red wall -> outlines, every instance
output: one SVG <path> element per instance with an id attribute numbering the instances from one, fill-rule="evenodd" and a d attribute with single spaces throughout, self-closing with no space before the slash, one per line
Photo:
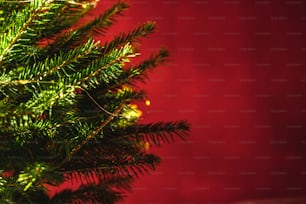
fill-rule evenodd
<path id="1" fill-rule="evenodd" d="M 143 203 L 151 204 L 206 203 L 224 203 L 246 199 L 297 196 L 306 195 L 306 165 L 305 161 L 306 145 L 306 106 L 305 102 L 306 84 L 306 2 L 289 0 L 246 0 L 242 1 L 208 0 L 130 0 L 131 7 L 110 32 L 130 29 L 135 25 L 150 19 L 157 21 L 158 31 L 147 39 L 143 40 L 141 49 L 145 55 L 157 50 L 160 45 L 167 47 L 172 53 L 168 63 L 150 74 L 151 80 L 142 87 L 147 90 L 152 105 L 145 110 L 144 121 L 150 121 L 186 119 L 192 124 L 190 140 L 182 141 L 151 150 L 163 156 L 163 164 L 150 176 L 143 176 L 134 184 L 134 190 L 122 204 Z M 116 1 L 101 1 L 95 12 L 110 6 Z"/>

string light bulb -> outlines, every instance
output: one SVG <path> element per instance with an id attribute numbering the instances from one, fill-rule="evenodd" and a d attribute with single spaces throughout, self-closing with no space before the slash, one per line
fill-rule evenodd
<path id="1" fill-rule="evenodd" d="M 142 151 L 148 152 L 150 150 L 151 144 L 147 141 L 140 141 L 139 143 L 139 147 L 143 150 Z"/>
<path id="2" fill-rule="evenodd" d="M 145 142 L 144 145 L 144 150 L 147 151 L 149 150 L 151 145 L 150 144 L 149 142 Z"/>
<path id="3" fill-rule="evenodd" d="M 145 100 L 145 105 L 148 106 L 152 105 L 151 104 L 151 101 L 148 99 Z"/>

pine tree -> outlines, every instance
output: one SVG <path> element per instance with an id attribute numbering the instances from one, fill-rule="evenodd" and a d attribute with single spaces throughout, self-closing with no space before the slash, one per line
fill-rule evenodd
<path id="1" fill-rule="evenodd" d="M 145 80 L 147 71 L 159 65 L 169 54 L 164 48 L 137 64 L 130 63 L 131 59 L 139 55 L 135 43 L 140 38 L 148 35 L 154 31 L 155 23 L 150 21 L 138 26 L 129 32 L 117 34 L 113 39 L 103 42 L 103 37 L 115 20 L 128 6 L 125 2 L 119 1 L 93 20 L 77 27 L 78 20 L 94 7 L 97 2 L 88 0 L 5 0 L 0 2 L 0 135 L 0 203 L 113 203 L 121 199 L 125 190 L 129 189 L 132 181 L 140 174 L 154 170 L 160 161 L 159 157 L 146 151 L 146 146 L 170 142 L 177 138 L 185 139 L 189 128 L 185 121 L 169 122 L 159 122 L 147 124 L 140 123 L 141 111 L 135 106 L 135 101 L 145 101 L 146 94 L 136 86 L 136 82 Z M 58 193 L 50 198 L 48 189 L 70 179 L 83 182 L 76 191 L 66 190 Z M 100 42 L 93 38 L 97 35 L 102 36 Z"/>

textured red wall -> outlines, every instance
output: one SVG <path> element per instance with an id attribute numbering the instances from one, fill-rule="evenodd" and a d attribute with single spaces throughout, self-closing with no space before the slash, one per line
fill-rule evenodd
<path id="1" fill-rule="evenodd" d="M 158 27 L 157 32 L 148 39 L 143 40 L 141 50 L 146 54 L 157 50 L 160 45 L 167 47 L 172 53 L 168 63 L 150 74 L 151 80 L 143 87 L 147 91 L 152 104 L 145 112 L 145 121 L 187 119 L 192 124 L 190 140 L 182 141 L 151 150 L 163 156 L 163 164 L 150 176 L 143 176 L 135 183 L 133 193 L 129 194 L 123 204 L 142 203 L 152 204 L 213 203 L 223 203 L 242 200 L 306 195 L 306 165 L 305 161 L 306 145 L 306 106 L 305 102 L 306 84 L 306 2 L 298 0 L 176 0 L 130 0 L 130 8 L 111 31 L 126 30 L 146 20 L 156 20 Z M 117 1 L 101 1 L 96 11 L 105 9 Z"/>

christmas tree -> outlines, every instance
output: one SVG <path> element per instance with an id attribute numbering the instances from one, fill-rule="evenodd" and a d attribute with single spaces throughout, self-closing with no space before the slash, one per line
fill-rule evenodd
<path id="1" fill-rule="evenodd" d="M 135 42 L 141 37 L 146 36 L 154 31 L 155 26 L 154 22 L 147 22 L 128 32 L 119 33 L 110 40 L 103 41 L 103 37 L 118 15 L 128 7 L 125 2 L 120 1 L 89 22 L 79 25 L 78 20 L 94 7 L 97 1 L 87 0 L 6 0 L 0 2 L 0 127 L 0 203 L 113 203 L 121 199 L 125 190 L 129 189 L 132 181 L 140 174 L 154 170 L 161 160 L 158 156 L 147 151 L 147 146 L 170 142 L 177 138 L 185 139 L 189 128 L 185 121 L 167 122 L 159 122 L 147 124 L 140 123 L 141 112 L 134 103 L 138 101 L 146 101 L 146 94 L 136 86 L 137 81 L 145 81 L 147 71 L 157 66 L 169 55 L 165 48 L 136 64 L 130 61 L 139 55 Z M 59 185 L 67 180 L 75 180 L 81 182 L 77 190 L 63 190 L 50 198 L 50 189 Z M 98 35 L 102 41 L 94 39 Z"/>

